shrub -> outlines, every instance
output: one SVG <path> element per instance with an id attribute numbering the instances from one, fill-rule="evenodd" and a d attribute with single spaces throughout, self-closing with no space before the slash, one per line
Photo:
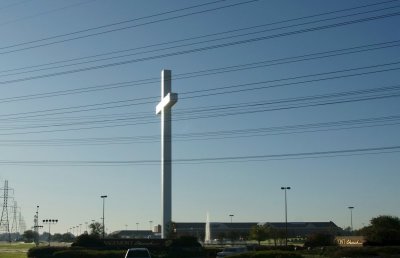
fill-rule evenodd
<path id="1" fill-rule="evenodd" d="M 316 233 L 311 235 L 307 237 L 307 239 L 304 244 L 305 247 L 316 247 L 329 246 L 333 246 L 337 245 L 337 244 L 333 235 L 328 233 L 324 233 L 320 232 L 321 233 Z"/>
<path id="2" fill-rule="evenodd" d="M 61 251 L 66 250 L 69 248 L 67 247 L 57 247 L 49 246 L 47 247 L 34 247 L 28 250 L 27 257 L 44 258 L 52 258 L 54 253 L 57 252 Z"/>
<path id="3" fill-rule="evenodd" d="M 124 257 L 125 251 L 120 250 L 116 251 L 100 251 L 96 250 L 78 249 L 69 249 L 71 250 L 66 250 L 57 252 L 51 257 L 54 258 L 120 258 Z"/>
<path id="4" fill-rule="evenodd" d="M 87 247 L 103 247 L 105 246 L 104 243 L 98 236 L 94 235 L 83 234 L 79 236 L 78 236 L 72 246 Z"/>
<path id="5" fill-rule="evenodd" d="M 299 253 L 287 251 L 259 251 L 257 252 L 252 252 L 244 253 L 232 256 L 229 257 L 236 258 L 303 258 L 303 256 Z"/>
<path id="6" fill-rule="evenodd" d="M 382 215 L 375 218 L 371 219 L 371 225 L 367 227 L 363 228 L 363 232 L 365 235 L 367 240 L 366 245 L 377 245 L 382 246 L 384 245 L 389 246 L 400 245 L 400 218 L 386 215 Z"/>

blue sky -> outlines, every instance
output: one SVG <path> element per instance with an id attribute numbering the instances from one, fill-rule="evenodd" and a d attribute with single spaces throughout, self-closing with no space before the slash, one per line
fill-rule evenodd
<path id="1" fill-rule="evenodd" d="M 58 219 L 59 223 L 52 228 L 56 232 L 66 232 L 69 228 L 102 218 L 101 195 L 106 194 L 106 226 L 109 232 L 123 228 L 146 229 L 161 222 L 160 181 L 160 122 L 154 111 L 160 97 L 160 74 L 162 69 L 171 69 L 173 76 L 172 90 L 180 95 L 173 111 L 173 221 L 205 221 L 207 211 L 211 221 L 230 221 L 229 214 L 234 214 L 233 221 L 284 221 L 284 195 L 281 186 L 291 186 L 288 196 L 288 221 L 332 221 L 343 228 L 350 225 L 349 206 L 354 206 L 353 217 L 354 229 L 367 225 L 372 217 L 380 215 L 399 215 L 399 152 L 399 58 L 399 1 L 393 1 L 250 1 L 137 1 L 76 1 L 4 1 L 0 2 L 0 88 L 0 152 L 1 180 L 8 180 L 28 227 L 32 226 L 36 206 L 40 205 L 40 219 Z M 217 162 L 222 156 L 236 158 Z M 328 152 L 330 157 L 322 157 L 318 152 Z M 290 156 L 309 152 L 315 155 Z M 142 161 L 155 161 L 147 165 Z"/>

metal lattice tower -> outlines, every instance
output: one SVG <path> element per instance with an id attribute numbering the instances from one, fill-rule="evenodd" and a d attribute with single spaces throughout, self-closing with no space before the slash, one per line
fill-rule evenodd
<path id="1" fill-rule="evenodd" d="M 9 195 L 9 191 L 13 191 L 13 189 L 9 188 L 8 185 L 8 180 L 5 180 L 4 185 L 4 187 L 0 189 L 1 190 L 3 191 L 3 196 L 1 196 L 3 199 L 2 211 L 0 221 L 0 232 L 4 233 L 8 235 L 8 241 L 11 242 L 10 222 L 9 221 L 9 205 L 8 207 L 9 199 L 13 197 L 10 197 Z"/>
<path id="2" fill-rule="evenodd" d="M 19 231 L 19 227 L 17 218 L 17 214 L 18 208 L 17 203 L 15 200 L 13 206 L 11 206 L 12 219 L 11 228 L 11 233 L 13 233 L 17 234 Z"/>
<path id="3" fill-rule="evenodd" d="M 26 226 L 25 221 L 21 213 L 21 211 L 19 211 L 18 217 L 19 233 L 22 234 L 26 231 Z"/>

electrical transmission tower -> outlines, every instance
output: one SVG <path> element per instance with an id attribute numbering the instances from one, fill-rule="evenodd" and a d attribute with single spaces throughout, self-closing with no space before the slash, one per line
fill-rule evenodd
<path id="1" fill-rule="evenodd" d="M 2 211 L 0 221 L 0 232 L 4 233 L 8 235 L 8 241 L 11 242 L 10 222 L 9 221 L 9 204 L 8 206 L 9 200 L 13 197 L 9 196 L 9 191 L 13 191 L 13 189 L 9 188 L 8 185 L 8 180 L 5 180 L 3 188 L 0 188 L 1 191 L 3 191 L 3 196 L 1 196 L 3 199 Z"/>
<path id="2" fill-rule="evenodd" d="M 25 221 L 21 213 L 21 211 L 19 211 L 18 216 L 19 234 L 20 232 L 21 236 L 26 230 L 26 226 Z"/>
<path id="3" fill-rule="evenodd" d="M 12 207 L 11 205 L 12 220 L 11 227 L 11 233 L 16 234 L 19 232 L 19 227 L 17 218 L 17 214 L 18 208 L 17 203 L 15 200 Z"/>

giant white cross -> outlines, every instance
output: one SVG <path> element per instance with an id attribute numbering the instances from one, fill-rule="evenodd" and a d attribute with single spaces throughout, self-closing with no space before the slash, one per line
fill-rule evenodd
<path id="1" fill-rule="evenodd" d="M 171 143 L 171 109 L 178 99 L 178 95 L 171 92 L 171 70 L 162 70 L 161 75 L 161 102 L 156 107 L 156 114 L 161 114 L 161 183 L 162 217 L 162 238 L 165 239 L 169 230 L 171 230 L 172 214 L 172 194 L 171 187 L 172 183 L 171 150 L 172 152 Z"/>

